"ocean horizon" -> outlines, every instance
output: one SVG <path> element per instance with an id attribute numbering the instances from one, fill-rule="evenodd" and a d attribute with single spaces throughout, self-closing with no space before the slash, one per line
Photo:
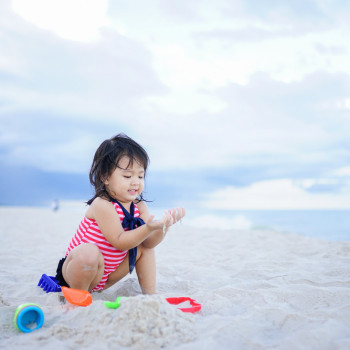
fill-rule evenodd
<path id="1" fill-rule="evenodd" d="M 332 241 L 350 241 L 350 210 L 310 210 L 248 210 L 218 211 L 211 211 L 207 214 L 203 213 L 201 215 L 192 213 L 188 217 L 190 224 L 202 227 L 208 227 L 213 228 L 215 227 L 225 229 L 230 229 L 271 230 L 287 234 L 296 234 L 304 236 Z"/>
<path id="2" fill-rule="evenodd" d="M 183 220 L 183 224 L 198 228 L 206 228 L 222 230 L 263 230 L 274 231 L 286 234 L 296 234 L 304 236 L 332 241 L 350 241 L 350 210 L 243 210 L 211 210 L 188 207 L 186 216 Z M 86 206 L 85 201 L 59 201 L 58 210 L 80 210 L 83 216 Z M 156 218 L 160 218 L 166 208 L 153 207 L 150 202 L 150 212 L 155 214 Z M 33 208 L 33 207 L 52 210 L 52 205 L 33 205 L 28 207 Z M 0 208 L 11 207 L 17 207 L 12 205 L 1 205 Z"/>

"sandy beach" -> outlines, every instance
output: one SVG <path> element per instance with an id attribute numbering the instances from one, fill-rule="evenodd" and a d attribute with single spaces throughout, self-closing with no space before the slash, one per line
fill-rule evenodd
<path id="1" fill-rule="evenodd" d="M 199 229 L 186 226 L 186 220 L 171 229 L 163 243 L 156 248 L 157 258 L 157 284 L 158 294 L 154 296 L 142 296 L 135 272 L 111 288 L 101 293 L 92 293 L 93 303 L 87 307 L 77 307 L 66 302 L 61 293 L 45 293 L 37 284 L 42 274 L 54 275 L 58 260 L 63 256 L 67 245 L 81 219 L 85 209 L 83 204 L 54 212 L 49 209 L 35 208 L 0 207 L 0 236 L 1 240 L 0 261 L 0 348 L 7 349 L 165 349 L 328 349 L 350 349 L 350 242 L 331 242 L 289 234 L 268 231 Z M 40 304 L 45 316 L 43 327 L 30 333 L 19 332 L 12 321 L 17 306 L 27 302 Z M 190 297 L 202 304 L 202 310 L 194 314 L 184 313 L 166 302 L 165 297 Z M 119 296 L 129 296 L 123 300 L 119 309 L 108 309 L 103 301 L 113 301 Z"/>

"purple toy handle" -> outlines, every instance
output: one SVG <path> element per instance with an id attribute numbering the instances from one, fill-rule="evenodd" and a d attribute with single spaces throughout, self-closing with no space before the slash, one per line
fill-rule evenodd
<path id="1" fill-rule="evenodd" d="M 52 292 L 61 292 L 61 286 L 59 285 L 57 280 L 52 276 L 48 276 L 45 274 L 43 274 L 40 279 L 38 285 L 39 286 L 47 293 Z"/>

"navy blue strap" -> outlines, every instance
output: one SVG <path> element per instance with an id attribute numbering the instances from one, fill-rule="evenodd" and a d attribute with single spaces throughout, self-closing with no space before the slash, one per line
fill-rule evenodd
<path id="1" fill-rule="evenodd" d="M 116 199 L 111 199 L 111 200 L 119 205 L 123 212 L 125 217 L 124 218 L 122 222 L 122 228 L 132 230 L 145 224 L 145 223 L 142 219 L 138 217 L 134 217 L 134 204 L 135 203 L 131 202 L 130 210 L 130 214 Z M 131 275 L 136 263 L 137 251 L 137 247 L 136 247 L 129 249 L 129 271 Z"/>

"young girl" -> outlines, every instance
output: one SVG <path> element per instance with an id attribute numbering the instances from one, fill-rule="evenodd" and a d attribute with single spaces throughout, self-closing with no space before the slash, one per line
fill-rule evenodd
<path id="1" fill-rule="evenodd" d="M 90 171 L 90 181 L 95 189 L 95 196 L 87 202 L 89 206 L 86 213 L 68 247 L 65 258 L 61 259 L 58 265 L 56 278 L 61 286 L 67 286 L 72 288 L 91 291 L 104 290 L 120 280 L 135 267 L 141 289 L 144 294 L 155 294 L 156 271 L 154 247 L 162 241 L 169 227 L 181 219 L 185 214 L 185 208 L 177 208 L 166 212 L 161 220 L 155 221 L 154 216 L 150 215 L 142 194 L 144 187 L 144 180 L 149 161 L 146 151 L 132 139 L 122 133 L 112 138 L 104 141 L 96 151 Z"/>

